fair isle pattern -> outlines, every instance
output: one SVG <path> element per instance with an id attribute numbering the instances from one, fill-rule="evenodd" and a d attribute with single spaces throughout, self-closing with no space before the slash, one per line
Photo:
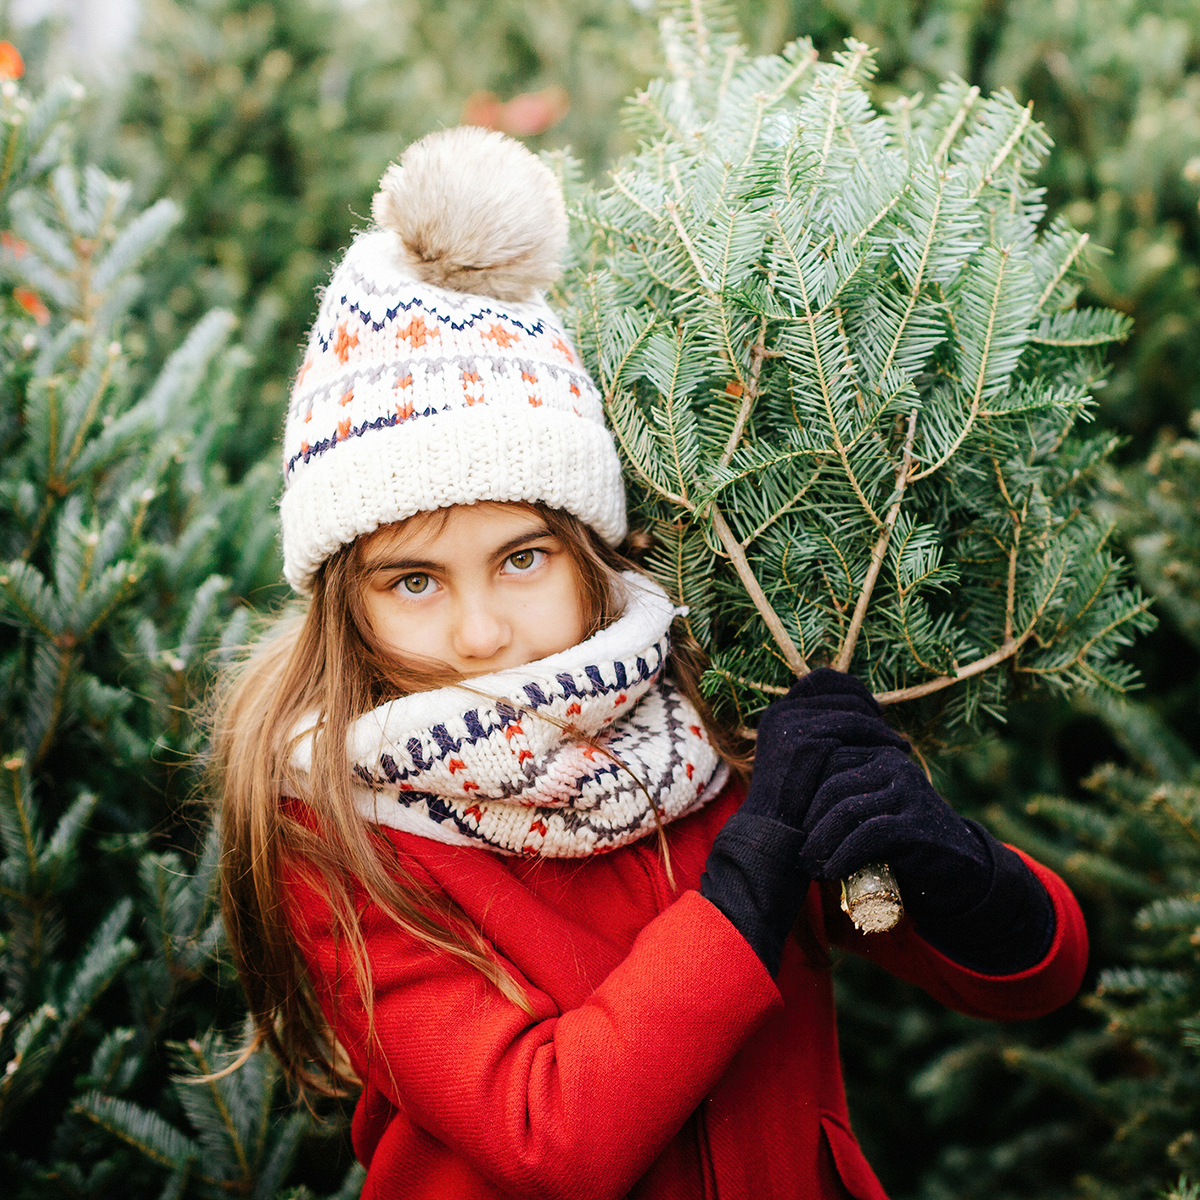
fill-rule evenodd
<path id="1" fill-rule="evenodd" d="M 639 584 L 625 616 L 608 629 L 568 651 L 523 668 L 396 700 L 359 719 L 349 732 L 348 751 L 356 780 L 359 811 L 367 820 L 452 844 L 483 846 L 510 854 L 581 857 L 634 841 L 656 828 L 654 807 L 664 823 L 695 810 L 718 792 L 728 777 L 695 709 L 666 676 L 669 623 L 675 611 L 661 591 Z M 603 660 L 594 651 L 608 652 L 631 636 L 638 648 Z M 304 771 L 311 748 L 302 740 L 295 765 Z M 655 632 L 649 645 L 641 640 L 649 629 Z"/>
<path id="2" fill-rule="evenodd" d="M 615 448 L 603 423 L 601 399 L 558 321 L 544 302 L 514 303 L 438 288 L 410 278 L 396 255 L 396 235 L 383 229 L 358 236 L 327 287 L 291 397 L 283 444 L 286 493 L 282 502 L 286 575 L 297 589 L 306 592 L 315 568 L 340 545 L 383 524 L 451 504 L 487 501 L 540 500 L 573 513 L 612 543 L 625 534 L 624 495 Z"/>
<path id="3" fill-rule="evenodd" d="M 327 436 L 312 442 L 306 437 L 285 464 L 285 477 L 289 479 L 299 463 L 307 463 L 340 442 L 378 429 L 484 402 L 485 392 L 520 375 L 519 384 L 533 407 L 541 407 L 543 402 L 535 393 L 546 390 L 540 380 L 564 377 L 574 396 L 593 386 L 584 372 L 532 359 L 458 354 L 451 357 L 424 356 L 402 359 L 391 365 L 362 365 L 342 378 L 331 372 L 327 385 L 306 399 L 305 423 L 309 424 L 314 407 L 337 395 L 337 409 L 326 403 L 325 408 L 334 414 L 326 423 L 332 430 Z M 356 392 L 376 385 L 381 378 L 390 385 L 393 395 L 398 394 L 390 412 L 364 417 L 355 425 L 353 415 L 341 412 Z M 423 397 L 420 408 L 416 407 L 415 396 Z M 416 379 L 423 385 L 412 392 Z M 417 300 L 410 307 L 420 307 Z"/>
<path id="4" fill-rule="evenodd" d="M 361 814 L 376 823 L 414 829 L 401 815 L 420 817 L 415 829 L 439 840 L 482 845 L 508 853 L 578 858 L 635 840 L 656 828 L 649 797 L 654 797 L 662 821 L 669 821 L 695 809 L 706 795 L 719 763 L 694 708 L 653 662 L 660 661 L 665 642 L 635 664 L 618 661 L 527 683 L 522 698 L 465 708 L 456 718 L 401 736 L 376 755 L 354 762 Z M 556 723 L 574 720 L 592 724 L 610 722 L 588 742 Z"/>
<path id="5" fill-rule="evenodd" d="M 583 371 L 565 334 L 544 305 L 508 304 L 407 281 L 398 296 L 394 284 L 388 293 L 359 268 L 359 259 L 392 235 L 381 232 L 359 238 L 326 291 L 292 395 L 288 418 L 290 450 L 284 476 L 341 441 L 372 429 L 499 400 L 549 407 L 598 420 L 601 401 L 589 376 Z"/>

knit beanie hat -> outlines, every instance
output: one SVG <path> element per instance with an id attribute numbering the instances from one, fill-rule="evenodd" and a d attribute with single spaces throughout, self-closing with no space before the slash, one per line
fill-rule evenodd
<path id="1" fill-rule="evenodd" d="M 613 439 L 603 423 L 601 397 L 540 291 L 556 280 L 568 228 L 562 192 L 552 172 L 522 145 L 496 132 L 464 126 L 432 134 L 412 145 L 385 174 L 371 207 L 376 227 L 357 236 L 327 286 L 292 393 L 283 438 L 285 490 L 281 503 L 285 578 L 305 595 L 319 566 L 340 547 L 380 526 L 441 507 L 485 501 L 539 501 L 574 514 L 614 546 L 626 532 L 623 483 Z"/>

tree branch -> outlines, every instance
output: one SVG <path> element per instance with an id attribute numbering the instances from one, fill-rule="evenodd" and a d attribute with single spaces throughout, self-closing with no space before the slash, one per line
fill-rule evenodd
<path id="1" fill-rule="evenodd" d="M 637 197 L 624 182 L 620 175 L 613 173 L 612 178 L 613 186 L 632 203 L 644 213 L 653 219 L 656 225 L 661 218 L 659 214 Z"/>
<path id="2" fill-rule="evenodd" d="M 1057 579 L 1055 586 L 1048 589 L 1042 603 L 1032 617 L 1024 632 L 1016 639 L 1007 641 L 990 654 L 957 670 L 953 675 L 946 675 L 919 685 L 890 692 L 876 694 L 875 699 L 881 704 L 895 703 L 928 695 L 985 671 L 1014 656 L 1033 635 L 1057 587 Z M 1088 641 L 1068 666 L 1075 664 L 1094 642 L 1121 624 L 1149 608 L 1151 601 L 1147 599 L 1135 606 L 1133 610 Z M 1053 669 L 1035 669 L 1031 673 L 1052 674 L 1067 668 L 1060 667 Z"/>
<path id="3" fill-rule="evenodd" d="M 842 440 L 840 431 L 837 427 L 830 394 L 826 389 L 825 396 L 825 405 L 837 450 L 853 490 L 859 501 L 875 526 L 879 528 L 884 524 L 867 498 L 850 464 L 848 448 Z M 845 370 L 849 374 L 853 375 L 852 356 L 840 306 L 835 305 L 833 310 L 846 360 Z M 855 382 L 855 388 L 859 401 L 860 415 L 863 407 L 861 391 Z M 814 326 L 813 334 L 814 356 L 818 353 Z M 852 445 L 857 439 L 852 437 Z"/>
<path id="4" fill-rule="evenodd" d="M 768 517 L 746 537 L 742 541 L 743 547 L 747 547 L 775 523 L 790 512 L 797 506 L 817 480 L 823 466 L 823 460 L 818 459 L 815 465 L 812 476 L 804 483 L 796 494 L 781 508 Z"/>
<path id="5" fill-rule="evenodd" d="M 743 548 L 715 504 L 712 509 L 713 528 L 756 609 L 771 633 L 788 666 L 798 678 L 809 673 L 809 668 L 766 596 L 759 582 L 752 572 Z"/>
<path id="6" fill-rule="evenodd" d="M 1080 255 L 1089 241 L 1089 234 L 1081 233 L 1074 248 L 1058 270 L 1046 285 L 1037 303 L 1037 310 L 1041 310 L 1048 301 L 1054 290 L 1066 275 Z"/>
<path id="7" fill-rule="evenodd" d="M 668 213 L 679 237 L 698 275 L 700 284 L 706 291 L 713 292 L 717 290 L 714 284 L 708 278 L 702 262 L 686 229 L 679 214 L 678 207 L 674 199 L 669 199 L 664 202 L 664 207 Z"/>
<path id="8" fill-rule="evenodd" d="M 843 67 L 830 92 L 829 116 L 817 174 L 819 178 L 824 176 L 835 130 L 838 123 L 838 105 L 842 92 L 847 85 L 855 81 L 858 69 L 869 50 L 868 46 L 860 42 L 851 42 L 850 46 L 852 50 L 852 57 Z"/>
<path id="9" fill-rule="evenodd" d="M 816 315 L 810 302 L 806 280 L 791 244 L 785 234 L 777 213 L 772 216 L 782 244 L 793 266 L 800 289 L 804 312 L 802 320 L 807 328 L 811 345 L 815 369 L 834 444 L 842 463 L 848 480 L 875 526 L 880 526 L 880 519 L 867 500 L 854 473 L 834 415 L 829 379 L 826 375 L 816 325 Z"/>
<path id="10" fill-rule="evenodd" d="M 710 666 L 710 670 L 729 681 L 766 694 L 786 695 L 790 689 L 781 686 L 763 683 L 736 675 L 722 668 Z"/>
<path id="11" fill-rule="evenodd" d="M 950 148 L 958 134 L 971 108 L 980 95 L 980 90 L 979 86 L 973 86 L 966 94 L 963 101 L 946 131 L 933 156 L 932 160 L 935 164 L 940 162 Z"/>
<path id="12" fill-rule="evenodd" d="M 1014 656 L 1032 636 L 1038 617 L 1033 621 L 1020 637 L 1003 645 L 991 654 L 960 669 L 953 675 L 943 676 L 920 685 L 895 691 L 875 694 L 875 699 L 881 704 L 889 704 L 929 695 L 970 677 L 980 674 Z M 1056 674 L 1078 663 L 1086 651 L 1098 640 L 1149 607 L 1151 600 L 1143 600 L 1129 613 L 1111 624 L 1086 643 L 1072 660 L 1063 666 L 1053 668 L 1025 669 L 1037 674 Z"/>
<path id="13" fill-rule="evenodd" d="M 891 368 L 902 341 L 904 333 L 921 294 L 925 273 L 929 258 L 938 230 L 946 183 L 946 172 L 940 172 L 938 178 L 939 185 L 927 236 L 922 247 L 920 261 L 904 312 L 899 323 L 878 376 L 881 382 Z M 877 394 L 882 389 L 877 387 Z"/>
<path id="14" fill-rule="evenodd" d="M 1129 611 L 1112 621 L 1090 638 L 1086 640 L 1075 655 L 1067 662 L 1054 667 L 1036 667 L 1022 668 L 1028 673 L 1046 676 L 1058 674 L 1082 663 L 1083 658 L 1095 643 L 1149 609 L 1153 601 L 1149 598 L 1142 600 Z"/>
<path id="15" fill-rule="evenodd" d="M 1006 645 L 1013 638 L 1013 620 L 1015 611 L 1017 559 L 1024 520 L 1028 507 L 1028 498 L 1020 516 L 1018 516 L 999 463 L 993 454 L 992 462 L 1001 494 L 1009 510 L 1009 516 L 1013 523 L 1014 529 L 1012 545 L 1007 551 L 1008 561 L 1004 634 L 1004 641 Z"/>
<path id="16" fill-rule="evenodd" d="M 883 561 L 893 528 L 898 517 L 912 462 L 912 452 L 918 411 L 914 409 L 910 414 L 902 460 L 896 476 L 897 494 L 885 520 L 872 552 L 871 561 L 851 620 L 851 624 L 834 663 L 834 668 L 840 671 L 847 671 Z"/>
<path id="17" fill-rule="evenodd" d="M 1021 637 L 1002 646 L 991 654 L 960 669 L 952 675 L 946 675 L 919 685 L 895 691 L 875 694 L 875 699 L 881 704 L 888 704 L 921 697 L 941 690 L 965 679 L 982 673 L 1015 655 L 1033 634 L 1034 625 L 1030 625 Z"/>
<path id="18" fill-rule="evenodd" d="M 985 172 L 978 185 L 972 194 L 972 198 L 978 197 L 984 188 L 989 185 L 1002 164 L 1019 142 L 1032 119 L 1033 102 L 1031 101 L 1025 106 L 1021 117 L 1011 134 L 1004 144 L 999 150 Z"/>
<path id="19" fill-rule="evenodd" d="M 725 448 L 719 460 L 720 466 L 725 467 L 730 462 L 744 431 L 745 426 L 758 394 L 758 388 L 762 365 L 767 353 L 765 349 L 765 334 L 768 320 L 764 317 L 761 322 L 758 338 L 751 350 L 751 363 L 749 375 L 743 390 L 742 403 Z"/>

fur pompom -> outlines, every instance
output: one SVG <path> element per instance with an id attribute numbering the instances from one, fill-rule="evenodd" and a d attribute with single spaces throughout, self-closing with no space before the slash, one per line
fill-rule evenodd
<path id="1" fill-rule="evenodd" d="M 372 202 L 372 214 L 377 224 L 398 234 L 403 262 L 422 282 L 453 290 L 486 295 L 505 301 L 526 301 L 558 279 L 561 269 L 559 260 L 567 240 L 567 218 L 561 189 L 552 172 L 521 144 L 497 132 L 469 125 L 430 134 L 409 146 L 398 162 L 389 167 Z"/>

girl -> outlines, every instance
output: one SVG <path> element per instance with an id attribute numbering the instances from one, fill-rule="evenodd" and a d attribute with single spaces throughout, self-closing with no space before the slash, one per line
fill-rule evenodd
<path id="1" fill-rule="evenodd" d="M 951 812 L 913 764 L 867 692 L 851 677 L 818 670 L 763 716 L 748 792 L 745 748 L 712 722 L 697 689 L 699 654 L 669 631 L 676 611 L 663 592 L 616 551 L 626 532 L 620 466 L 592 383 L 539 292 L 554 279 L 567 228 L 562 196 L 552 174 L 518 144 L 483 130 L 457 128 L 417 142 L 385 176 L 372 210 L 378 227 L 355 239 L 327 289 L 294 390 L 284 438 L 286 491 L 281 504 L 286 577 L 309 604 L 262 644 L 225 691 L 216 738 L 223 793 L 223 906 L 258 1032 L 300 1084 L 320 1090 L 362 1084 L 352 1132 L 370 1197 L 884 1197 L 848 1126 L 835 1034 L 827 945 L 851 948 L 965 1013 L 1007 1019 L 1043 1014 L 1078 989 L 1087 946 L 1078 906 L 1059 879 Z M 856 935 L 821 884 L 886 859 L 899 879 L 910 914 L 887 935 Z"/>

